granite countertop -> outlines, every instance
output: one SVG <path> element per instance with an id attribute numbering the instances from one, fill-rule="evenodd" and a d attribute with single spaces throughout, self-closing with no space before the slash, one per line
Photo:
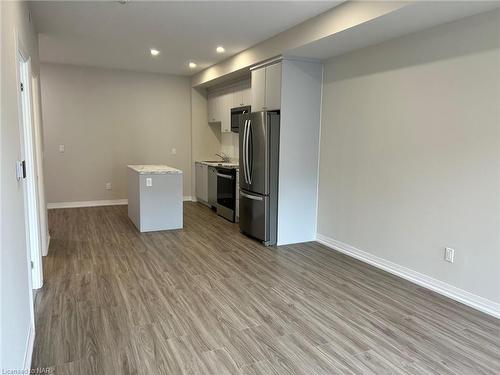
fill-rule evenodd
<path id="1" fill-rule="evenodd" d="M 170 167 L 166 165 L 128 165 L 128 169 L 129 168 L 141 174 L 180 174 L 184 173 L 181 170 Z"/>
<path id="2" fill-rule="evenodd" d="M 233 169 L 239 169 L 239 164 L 238 162 L 234 162 L 210 161 L 196 161 L 196 163 L 204 164 L 210 166 L 219 167 L 223 167 Z"/>

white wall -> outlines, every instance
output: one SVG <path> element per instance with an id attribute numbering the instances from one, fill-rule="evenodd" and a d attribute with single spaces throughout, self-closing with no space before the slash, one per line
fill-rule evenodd
<path id="1" fill-rule="evenodd" d="M 221 133 L 219 125 L 209 125 L 207 119 L 208 119 L 207 108 L 207 94 L 205 89 L 201 89 L 191 88 L 192 134 L 191 133 L 192 144 L 192 188 L 193 196 L 195 196 L 195 173 L 194 162 L 202 160 L 214 160 L 214 154 L 219 152 L 221 147 Z"/>
<path id="2" fill-rule="evenodd" d="M 400 38 L 329 60 L 325 66 L 320 163 L 318 233 L 381 258 L 491 301 L 491 306 L 500 303 L 500 26 L 500 13 L 495 11 L 461 20 Z M 456 249 L 456 260 L 452 265 L 443 260 L 445 246 Z"/>
<path id="3" fill-rule="evenodd" d="M 1 229 L 0 238 L 1 244 L 0 271 L 1 283 L 0 306 L 1 310 L 0 345 L 0 369 L 22 369 L 30 364 L 31 353 L 30 348 L 34 334 L 30 312 L 30 295 L 32 291 L 29 283 L 28 260 L 25 231 L 25 216 L 22 183 L 17 182 L 15 174 L 15 161 L 21 158 L 19 114 L 18 109 L 18 83 L 15 39 L 17 34 L 20 41 L 31 57 L 33 74 L 38 74 L 38 48 L 36 35 L 33 26 L 28 19 L 28 8 L 24 2 L 2 2 L 0 3 L 1 43 L 0 72 L 1 92 L 1 128 L 0 145 L 1 165 L 0 181 Z"/>
<path id="4" fill-rule="evenodd" d="M 165 164 L 184 170 L 184 196 L 191 196 L 191 91 L 189 78 L 185 77 L 130 72 L 126 71 L 53 64 L 41 64 L 42 110 L 44 126 L 46 181 L 48 203 L 123 199 L 127 197 L 127 164 Z M 65 153 L 59 153 L 59 144 L 65 144 Z M 104 190 L 107 182 L 112 182 L 112 190 Z M 171 154 L 174 147 L 177 154 Z"/>

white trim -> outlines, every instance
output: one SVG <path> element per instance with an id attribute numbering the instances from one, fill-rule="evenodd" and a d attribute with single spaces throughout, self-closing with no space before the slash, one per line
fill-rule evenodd
<path id="1" fill-rule="evenodd" d="M 403 278 L 421 286 L 455 300 L 492 316 L 500 318 L 500 304 L 456 287 L 418 272 L 363 251 L 354 247 L 318 233 L 317 236 L 317 242 L 335 250 L 357 259 L 376 267 Z"/>
<path id="2" fill-rule="evenodd" d="M 90 207 L 104 206 L 121 205 L 128 205 L 128 199 L 117 199 L 115 200 L 107 200 L 85 201 L 64 202 L 48 203 L 46 208 L 51 209 L 69 208 Z M 192 196 L 184 196 L 182 201 L 192 201 Z"/>
<path id="3" fill-rule="evenodd" d="M 109 206 L 114 205 L 128 205 L 128 199 L 117 199 L 115 200 L 106 200 L 86 201 L 64 202 L 48 203 L 47 206 L 48 209 L 71 208 L 86 207 Z"/>
<path id="4" fill-rule="evenodd" d="M 184 196 L 183 199 L 183 201 L 193 201 L 193 197 L 191 196 Z"/>
<path id="5" fill-rule="evenodd" d="M 35 330 L 33 324 L 30 324 L 29 327 L 28 335 L 26 344 L 26 348 L 24 358 L 23 369 L 26 370 L 30 370 L 31 368 L 32 357 L 34 346 L 35 334 Z"/>
<path id="6" fill-rule="evenodd" d="M 250 67 L 249 69 L 250 71 L 273 65 L 277 63 L 282 62 L 283 58 L 282 54 L 278 56 L 274 57 Z"/>

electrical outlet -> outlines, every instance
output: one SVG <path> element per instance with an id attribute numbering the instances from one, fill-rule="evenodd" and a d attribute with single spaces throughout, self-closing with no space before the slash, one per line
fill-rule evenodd
<path id="1" fill-rule="evenodd" d="M 146 178 L 146 185 L 147 187 L 151 187 L 152 185 L 152 178 Z"/>
<path id="2" fill-rule="evenodd" d="M 107 182 L 105 186 L 106 191 L 107 190 L 111 190 L 112 188 L 112 186 L 111 182 Z"/>
<path id="3" fill-rule="evenodd" d="M 65 151 L 65 146 L 64 144 L 60 144 L 59 147 L 59 151 L 60 153 L 64 153 Z"/>
<path id="4" fill-rule="evenodd" d="M 445 248 L 445 261 L 452 263 L 454 262 L 455 250 L 451 248 Z"/>
<path id="5" fill-rule="evenodd" d="M 174 155 L 176 154 L 176 148 L 172 148 L 171 150 L 171 154 Z"/>

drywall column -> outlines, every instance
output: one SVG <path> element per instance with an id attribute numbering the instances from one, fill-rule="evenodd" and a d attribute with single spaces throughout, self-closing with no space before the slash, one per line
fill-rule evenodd
<path id="1" fill-rule="evenodd" d="M 278 208 L 278 245 L 303 242 L 315 240 L 316 236 L 319 142 L 321 109 L 322 71 L 322 63 L 291 60 L 283 60 L 282 73 L 280 148 Z"/>

